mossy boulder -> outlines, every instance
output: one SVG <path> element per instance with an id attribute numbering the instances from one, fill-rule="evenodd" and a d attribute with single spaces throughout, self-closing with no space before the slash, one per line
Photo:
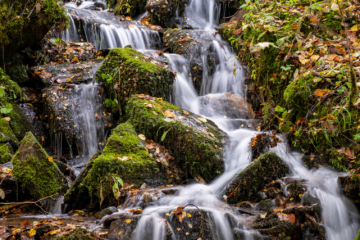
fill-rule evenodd
<path id="1" fill-rule="evenodd" d="M 45 0 L 39 3 L 34 0 L 19 0 L 15 5 L 10 1 L 0 1 L 0 41 L 5 48 L 5 55 L 13 53 L 40 42 L 47 32 L 57 23 L 56 29 L 59 31 L 65 29 L 68 22 L 69 21 L 64 7 L 59 4 L 57 0 Z M 34 9 L 36 4 L 36 11 Z"/>
<path id="2" fill-rule="evenodd" d="M 149 0 L 124 0 L 122 1 L 117 3 L 114 10 L 115 10 L 115 13 L 118 14 L 122 15 L 129 16 L 132 18 L 134 18 L 145 12 L 146 10 L 145 8 L 148 1 Z M 113 0 L 108 0 L 111 2 L 113 2 Z M 111 6 L 115 4 L 110 4 Z"/>
<path id="3" fill-rule="evenodd" d="M 155 97 L 159 97 L 164 99 L 168 99 L 173 89 L 172 85 L 175 79 L 175 75 L 168 69 L 168 66 L 145 55 L 129 47 L 121 48 L 112 49 L 99 69 L 96 73 L 96 80 L 103 83 L 106 91 L 111 99 L 117 100 L 120 106 L 124 106 L 124 101 L 128 99 L 133 94 L 139 93 L 148 94 Z"/>
<path id="4" fill-rule="evenodd" d="M 283 177 L 289 173 L 289 169 L 285 162 L 274 153 L 270 152 L 263 154 L 253 162 L 246 167 L 243 171 L 238 174 L 235 178 L 225 189 L 225 194 L 227 197 L 227 203 L 236 203 L 240 201 L 244 201 L 249 200 L 256 198 L 257 192 L 263 189 L 265 185 L 273 180 Z"/>
<path id="5" fill-rule="evenodd" d="M 177 8 L 179 4 L 179 0 L 149 0 L 146 6 L 146 10 L 149 12 L 151 19 L 151 23 L 155 25 L 159 25 L 163 27 L 168 27 L 172 28 L 177 26 L 170 20 L 175 16 L 175 15 Z"/>
<path id="6" fill-rule="evenodd" d="M 67 235 L 59 235 L 61 236 L 53 235 L 48 235 L 42 239 L 46 240 L 80 240 L 78 239 L 85 240 L 94 240 L 98 239 L 94 237 L 90 235 L 90 234 L 86 229 L 78 228 L 76 230 Z M 50 228 L 49 231 L 51 230 Z"/>
<path id="7" fill-rule="evenodd" d="M 115 177 L 120 177 L 124 183 L 133 184 L 138 188 L 145 182 L 149 186 L 158 186 L 164 184 L 163 178 L 155 158 L 151 157 L 145 148 L 145 142 L 139 137 L 131 124 L 127 122 L 117 126 L 112 132 L 103 151 L 103 153 L 95 158 L 90 162 L 91 168 L 85 175 L 82 180 L 82 185 L 88 189 L 88 193 L 93 203 L 97 203 L 103 200 L 108 204 L 114 197 L 112 186 L 114 185 Z M 82 189 L 80 185 L 71 187 L 65 196 L 64 202 L 73 204 L 78 196 L 77 191 L 83 191 L 86 195 L 86 190 Z M 83 195 L 81 197 L 82 204 L 86 202 L 84 199 L 90 199 Z"/>
<path id="8" fill-rule="evenodd" d="M 352 200 L 355 203 L 360 203 L 360 193 L 359 195 L 360 187 L 360 176 L 357 175 L 357 174 L 353 174 L 355 175 L 343 177 L 339 177 L 339 180 L 342 187 L 342 190 L 345 196 Z"/>
<path id="9" fill-rule="evenodd" d="M 189 112 L 185 111 L 180 108 L 162 100 L 142 95 L 136 95 L 129 99 L 126 113 L 137 132 L 141 132 L 149 139 L 156 141 L 161 141 L 166 148 L 173 153 L 177 165 L 184 171 L 187 178 L 194 177 L 202 177 L 207 183 L 223 172 L 222 147 L 225 140 L 226 134 L 222 131 L 211 121 Z"/>
<path id="10" fill-rule="evenodd" d="M 28 132 L 20 143 L 20 147 L 15 154 L 12 160 L 14 166 L 13 171 L 14 176 L 20 185 L 28 190 L 31 195 L 37 199 L 40 199 L 54 194 L 62 190 L 67 186 L 67 182 L 64 176 L 54 162 L 49 160 L 49 156 L 31 132 Z"/>
<path id="11" fill-rule="evenodd" d="M 0 144 L 10 143 L 12 147 L 16 148 L 19 146 L 19 142 L 12 130 L 10 126 L 8 121 L 4 119 L 0 119 Z"/>
<path id="12" fill-rule="evenodd" d="M 12 146 L 8 143 L 5 144 L 1 145 L 0 146 L 0 164 L 3 164 L 8 162 L 11 161 L 12 158 L 14 153 L 13 150 Z"/>
<path id="13" fill-rule="evenodd" d="M 27 132 L 32 130 L 32 128 L 31 124 L 26 117 L 23 112 L 21 108 L 16 104 L 12 104 L 13 109 L 12 110 L 9 114 L 6 114 L 6 116 L 10 117 L 11 121 L 10 119 L 9 124 L 12 130 L 15 135 L 19 140 L 23 139 L 26 133 Z"/>

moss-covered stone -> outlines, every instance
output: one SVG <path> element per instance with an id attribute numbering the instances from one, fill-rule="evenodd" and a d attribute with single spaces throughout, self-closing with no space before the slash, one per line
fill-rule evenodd
<path id="1" fill-rule="evenodd" d="M 152 158 L 145 149 L 145 144 L 140 142 L 141 140 L 130 123 L 126 122 L 117 126 L 113 131 L 107 142 L 102 154 L 95 158 L 91 163 L 91 168 L 83 179 L 82 184 L 87 187 L 90 196 L 93 203 L 97 203 L 102 199 L 108 201 L 114 197 L 112 187 L 114 185 L 115 177 L 120 177 L 124 182 L 135 185 L 135 187 L 140 187 L 144 182 L 149 186 L 156 186 L 164 184 L 158 164 L 153 157 Z M 67 203 L 73 203 L 74 199 L 77 195 L 78 189 L 72 187 L 66 194 L 64 202 Z M 81 195 L 81 201 L 84 202 L 84 197 Z"/>
<path id="2" fill-rule="evenodd" d="M 12 104 L 13 109 L 12 110 L 9 114 L 6 114 L 6 116 L 10 117 L 11 121 L 10 119 L 9 124 L 17 139 L 22 140 L 26 133 L 27 132 L 32 130 L 31 124 L 28 121 L 26 117 L 20 108 L 17 104 Z"/>
<path id="3" fill-rule="evenodd" d="M 6 74 L 5 73 L 1 67 L 0 70 L 0 86 L 4 87 L 5 93 L 4 97 L 2 98 L 6 100 L 6 101 L 13 100 L 18 100 L 20 99 L 22 95 L 22 91 L 18 84 L 10 79 L 10 77 Z"/>
<path id="4" fill-rule="evenodd" d="M 0 164 L 6 163 L 10 161 L 11 161 L 11 160 L 13 156 L 13 152 L 14 154 L 12 146 L 8 143 L 5 144 L 1 145 L 0 146 Z"/>
<path id="5" fill-rule="evenodd" d="M 225 192 L 227 196 L 227 203 L 236 203 L 240 201 L 244 201 L 256 198 L 256 193 L 264 188 L 264 185 L 278 178 L 284 177 L 288 172 L 289 174 L 289 169 L 282 159 L 278 157 L 275 153 L 268 152 L 262 155 L 252 163 L 246 167 L 243 171 L 239 173 L 233 181 L 226 187 Z"/>
<path id="6" fill-rule="evenodd" d="M 8 121 L 4 119 L 0 119 L 0 144 L 4 144 L 9 142 L 12 146 L 12 147 L 16 148 L 19 146 L 19 142 L 12 130 L 10 126 Z"/>
<path id="7" fill-rule="evenodd" d="M 67 182 L 57 166 L 53 161 L 49 161 L 49 157 L 38 141 L 31 132 L 27 132 L 12 160 L 14 165 L 13 174 L 16 179 L 22 187 L 27 189 L 34 198 L 39 199 L 49 196 L 65 188 Z"/>
<path id="8" fill-rule="evenodd" d="M 147 0 L 124 0 L 120 2 L 118 0 L 116 4 L 114 9 L 116 14 L 125 15 L 125 16 L 129 16 L 132 18 L 134 18 L 145 12 L 147 10 L 145 9 L 147 2 Z M 109 0 L 111 6 L 113 6 L 115 1 Z"/>
<path id="9" fill-rule="evenodd" d="M 5 50 L 5 54 L 12 54 L 17 51 L 23 49 L 41 41 L 44 36 L 54 24 L 58 23 L 57 30 L 63 30 L 69 21 L 64 7 L 59 4 L 57 0 L 45 0 L 39 3 L 34 0 L 29 1 L 25 0 L 19 0 L 15 5 L 10 1 L 0 1 L 0 41 Z M 34 9 L 35 4 L 38 4 L 35 11 Z"/>
<path id="10" fill-rule="evenodd" d="M 156 97 L 160 97 L 164 99 L 169 99 L 169 97 L 172 92 L 172 85 L 175 79 L 175 75 L 167 69 L 169 67 L 165 65 L 160 65 L 161 63 L 149 57 L 144 55 L 129 47 L 125 48 L 120 48 L 112 49 L 96 74 L 96 80 L 103 83 L 107 92 L 111 99 L 116 99 L 122 108 L 124 105 L 124 101 L 128 99 L 133 94 L 139 93 L 146 94 Z"/>
<path id="11" fill-rule="evenodd" d="M 176 25 L 172 23 L 171 19 L 175 16 L 176 11 L 179 4 L 179 0 L 149 0 L 146 6 L 146 9 L 149 13 L 151 17 L 151 23 L 155 25 L 159 25 L 163 27 L 176 27 Z"/>
<path id="12" fill-rule="evenodd" d="M 224 133 L 212 122 L 192 113 L 189 113 L 167 102 L 153 98 L 149 98 L 139 95 L 135 95 L 128 101 L 128 105 L 126 113 L 137 132 L 143 133 L 148 139 L 152 139 L 156 141 L 161 141 L 166 148 L 173 153 L 177 165 L 184 171 L 187 178 L 200 176 L 208 182 L 212 180 L 223 171 L 222 149 Z M 171 112 L 175 115 L 172 119 L 164 116 L 165 112 Z"/>

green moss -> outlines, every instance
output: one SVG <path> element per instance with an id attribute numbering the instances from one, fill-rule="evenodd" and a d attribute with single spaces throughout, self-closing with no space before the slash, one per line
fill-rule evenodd
<path id="1" fill-rule="evenodd" d="M 360 240 L 360 230 L 359 230 L 357 235 L 355 239 L 356 240 Z"/>
<path id="2" fill-rule="evenodd" d="M 18 84 L 10 79 L 10 77 L 6 74 L 4 72 L 2 68 L 0 68 L 0 86 L 6 87 L 5 88 L 5 92 L 4 99 L 8 100 L 6 101 L 13 100 L 19 100 L 22 96 L 22 91 Z"/>
<path id="3" fill-rule="evenodd" d="M 172 152 L 176 160 L 176 164 L 184 171 L 187 178 L 201 176 L 207 181 L 211 181 L 223 171 L 222 150 L 222 138 L 224 134 L 215 124 L 208 120 L 206 123 L 199 121 L 197 116 L 192 113 L 188 116 L 183 113 L 181 109 L 164 101 L 141 99 L 134 95 L 128 102 L 127 113 L 129 120 L 133 125 L 137 131 L 143 133 L 147 138 L 157 141 L 163 140 L 163 144 L 168 150 Z M 172 120 L 165 117 L 164 112 L 168 109 L 173 111 L 176 116 L 176 120 Z"/>
<path id="4" fill-rule="evenodd" d="M 236 176 L 236 178 L 227 186 L 224 193 L 228 196 L 227 201 L 229 203 L 236 203 L 240 201 L 244 201 L 249 200 L 254 198 L 258 192 L 264 188 L 265 184 L 282 177 L 289 173 L 289 170 L 285 162 L 274 153 L 267 153 L 263 154 Z"/>
<path id="5" fill-rule="evenodd" d="M 32 128 L 30 124 L 27 120 L 25 116 L 18 105 L 14 104 L 12 104 L 13 108 L 11 112 L 8 114 L 5 115 L 11 118 L 11 119 L 9 122 L 9 124 L 15 135 L 18 139 L 23 139 L 26 133 L 27 132 L 32 130 Z"/>
<path id="6" fill-rule="evenodd" d="M 145 179 L 151 179 L 150 181 L 160 178 L 159 169 L 156 162 L 140 143 L 141 140 L 130 123 L 126 122 L 117 126 L 113 131 L 107 142 L 102 154 L 95 159 L 92 163 L 92 168 L 82 182 L 88 189 L 93 201 L 100 200 L 102 194 L 105 200 L 113 196 L 112 187 L 114 183 L 114 177 L 118 176 L 125 182 L 140 187 L 142 183 L 144 183 Z"/>
<path id="7" fill-rule="evenodd" d="M 39 7 L 34 11 L 34 7 L 37 1 L 33 0 L 28 1 L 26 0 L 20 0 L 14 5 L 10 0 L 0 1 L 0 41 L 5 50 L 5 52 L 13 54 L 13 52 L 27 47 L 39 42 L 41 40 L 51 27 L 58 23 L 57 31 L 63 30 L 69 21 L 64 7 L 60 6 L 56 0 L 45 0 L 40 3 Z"/>
<path id="8" fill-rule="evenodd" d="M 29 80 L 29 78 L 27 74 L 25 66 L 21 64 L 22 65 L 16 65 L 10 68 L 7 68 L 7 72 L 9 76 L 10 76 L 13 81 L 19 84 L 23 83 Z"/>
<path id="9" fill-rule="evenodd" d="M 55 235 L 48 235 L 43 239 L 46 240 L 83 240 L 96 240 L 96 238 L 91 236 L 89 232 L 85 229 L 82 229 L 78 228 L 70 234 L 68 235 L 57 236 Z"/>
<path id="10" fill-rule="evenodd" d="M 31 195 L 38 199 L 51 195 L 66 187 L 66 181 L 62 173 L 54 162 L 49 161 L 49 157 L 38 141 L 31 132 L 27 132 L 12 160 L 14 165 L 13 172 L 14 176 L 21 186 L 28 189 Z"/>
<path id="11" fill-rule="evenodd" d="M 146 9 L 150 15 L 151 19 L 151 23 L 155 25 L 159 25 L 163 27 L 176 27 L 176 26 L 171 20 L 175 15 L 177 9 L 179 5 L 179 0 L 149 0 Z"/>
<path id="12" fill-rule="evenodd" d="M 10 161 L 11 161 L 11 160 L 13 156 L 13 149 L 9 143 L 2 145 L 0 145 L 0 164 L 6 163 Z"/>
<path id="13" fill-rule="evenodd" d="M 15 148 L 17 148 L 19 146 L 19 142 L 12 130 L 10 126 L 9 127 L 9 122 L 4 119 L 0 119 L 0 144 L 3 144 L 8 142 Z"/>
<path id="14" fill-rule="evenodd" d="M 120 2 L 119 1 L 109 0 L 108 3 L 110 3 L 110 6 L 113 6 L 116 14 L 118 14 L 122 15 L 129 16 L 132 18 L 134 18 L 143 13 L 146 11 L 145 6 L 146 8 L 147 0 L 124 0 Z"/>
<path id="15" fill-rule="evenodd" d="M 116 99 L 122 108 L 124 107 L 125 101 L 133 94 L 139 93 L 144 94 L 148 94 L 155 97 L 160 97 L 164 99 L 168 99 L 172 90 L 172 85 L 175 78 L 174 74 L 162 66 L 151 63 L 152 59 L 151 58 L 147 58 L 142 54 L 131 48 L 119 48 L 115 49 L 112 49 L 96 74 L 96 79 L 104 84 L 106 90 L 112 99 Z"/>

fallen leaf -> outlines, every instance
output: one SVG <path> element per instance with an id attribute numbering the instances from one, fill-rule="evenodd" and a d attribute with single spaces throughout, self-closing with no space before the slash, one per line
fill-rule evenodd
<path id="1" fill-rule="evenodd" d="M 206 123 L 207 121 L 207 119 L 203 118 L 198 118 L 201 122 Z"/>
<path id="2" fill-rule="evenodd" d="M 130 219 L 127 219 L 123 222 L 130 223 L 134 220 Z"/>
<path id="3" fill-rule="evenodd" d="M 141 134 L 137 135 L 139 136 L 139 138 L 145 141 L 146 139 L 145 135 Z"/>
<path id="4" fill-rule="evenodd" d="M 4 117 L 3 119 L 7 121 L 10 121 L 12 119 L 9 117 Z"/>
<path id="5" fill-rule="evenodd" d="M 175 118 L 175 114 L 174 113 L 169 110 L 171 109 L 167 109 L 164 113 L 165 116 L 169 118 Z"/>
<path id="6" fill-rule="evenodd" d="M 97 113 L 95 113 L 95 117 L 98 118 L 99 118 L 99 114 Z"/>
<path id="7" fill-rule="evenodd" d="M 53 157 L 51 156 L 48 157 L 49 162 L 53 162 Z"/>

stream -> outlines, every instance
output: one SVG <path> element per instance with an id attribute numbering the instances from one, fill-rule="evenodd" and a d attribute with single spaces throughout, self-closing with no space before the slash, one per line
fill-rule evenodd
<path id="1" fill-rule="evenodd" d="M 235 219 L 240 224 L 246 240 L 261 239 L 261 235 L 246 224 L 250 217 L 235 212 L 224 202 L 222 197 L 225 186 L 233 179 L 235 175 L 248 166 L 251 162 L 250 140 L 260 132 L 242 126 L 253 119 L 231 119 L 221 113 L 221 109 L 213 109 L 211 105 L 205 105 L 198 99 L 204 96 L 219 96 L 225 93 L 231 93 L 244 97 L 246 89 L 244 82 L 246 74 L 246 67 L 242 66 L 229 46 L 216 32 L 215 27 L 219 24 L 220 14 L 220 8 L 214 0 L 193 0 L 186 8 L 184 14 L 195 29 L 193 36 L 206 39 L 210 44 L 194 54 L 200 54 L 202 61 L 203 72 L 200 93 L 195 88 L 190 73 L 190 60 L 181 55 L 175 54 L 164 54 L 170 64 L 170 68 L 177 74 L 172 99 L 173 104 L 207 118 L 216 123 L 230 138 L 229 146 L 224 147 L 224 173 L 212 182 L 206 185 L 198 183 L 177 187 L 178 194 L 165 196 L 143 210 L 142 216 L 138 222 L 134 239 L 140 240 L 149 239 L 167 239 L 164 218 L 165 214 L 181 206 L 192 204 L 207 213 L 207 217 L 212 219 L 214 224 L 211 230 L 213 239 L 233 240 L 233 233 L 231 219 Z M 323 224 L 326 230 L 326 240 L 353 240 L 359 228 L 359 215 L 354 204 L 341 194 L 338 179 L 343 174 L 324 167 L 316 170 L 308 170 L 301 160 L 301 154 L 289 150 L 285 137 L 281 137 L 282 141 L 277 147 L 270 149 L 281 157 L 291 169 L 290 177 L 295 177 L 305 180 L 309 192 L 320 199 L 323 210 L 322 215 Z M 150 50 L 158 50 L 162 48 L 161 38 L 158 32 L 143 26 L 138 21 L 125 21 L 119 22 L 116 17 L 105 10 L 101 11 L 90 10 L 96 2 L 84 1 L 79 7 L 74 3 L 66 4 L 70 19 L 70 28 L 60 36 L 66 41 L 75 42 L 81 41 L 90 42 L 98 49 L 132 46 L 139 51 Z M 99 111 L 101 102 L 96 101 L 96 83 L 78 84 L 74 90 L 79 93 L 74 101 L 80 106 L 80 112 L 74 111 L 74 118 L 77 125 L 84 124 L 83 130 L 79 133 L 84 139 L 77 144 L 76 157 L 70 145 L 71 157 L 70 163 L 77 176 L 89 159 L 98 149 L 102 149 L 107 134 L 103 127 L 102 120 L 94 118 L 94 113 Z M 61 205 L 64 198 L 59 198 L 52 213 L 61 218 Z M 61 156 L 61 136 L 54 136 L 53 145 Z M 206 61 L 211 47 L 215 56 L 215 66 L 211 65 Z M 83 22 L 81 30 L 78 23 L 80 18 Z M 114 215 L 123 213 L 127 209 L 123 209 Z M 105 9 L 107 4 L 101 2 Z M 196 209 L 192 205 L 188 209 Z M 137 208 L 133 205 L 129 209 Z M 89 220 L 94 228 L 94 223 Z M 176 239 L 174 234 L 171 239 Z"/>

